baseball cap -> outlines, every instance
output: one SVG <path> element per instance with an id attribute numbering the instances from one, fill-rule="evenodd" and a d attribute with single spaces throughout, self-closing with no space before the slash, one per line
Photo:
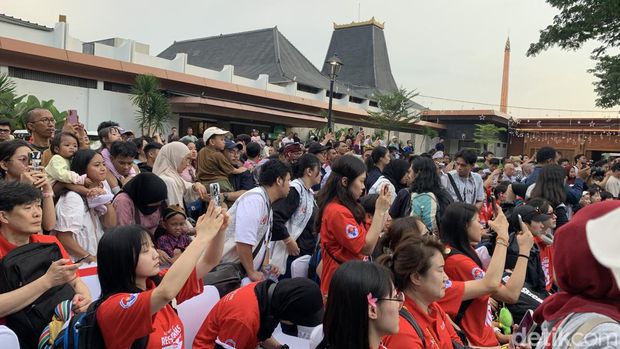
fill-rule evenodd
<path id="1" fill-rule="evenodd" d="M 205 143 L 212 137 L 216 135 L 225 135 L 229 133 L 229 132 L 224 130 L 217 127 L 209 127 L 204 131 L 203 136 Z"/>
<path id="2" fill-rule="evenodd" d="M 617 233 L 617 227 L 620 226 L 620 206 L 612 211 L 598 218 L 588 221 L 586 225 L 586 230 L 587 240 L 593 255 L 598 262 L 611 270 L 616 280 L 616 284 L 620 284 L 620 258 L 618 258 L 618 251 L 620 251 L 620 237 Z"/>
<path id="3" fill-rule="evenodd" d="M 228 150 L 236 148 L 239 150 L 242 150 L 243 148 L 244 147 L 240 144 L 228 139 L 226 139 L 225 142 L 225 149 L 229 149 Z"/>
<path id="4" fill-rule="evenodd" d="M 511 219 L 515 225 L 515 226 L 519 227 L 518 219 L 518 215 L 521 215 L 523 221 L 528 224 L 534 221 L 538 222 L 542 222 L 546 221 L 552 217 L 545 213 L 541 213 L 538 209 L 530 205 L 526 205 L 517 206 L 513 211 L 511 215 Z"/>
<path id="5" fill-rule="evenodd" d="M 433 160 L 438 159 L 442 159 L 444 158 L 444 154 L 443 151 L 438 151 L 434 153 L 432 157 Z"/>
<path id="6" fill-rule="evenodd" d="M 133 134 L 131 135 L 135 134 L 133 130 L 129 129 L 127 130 L 123 130 L 122 129 L 121 134 Z"/>
<path id="7" fill-rule="evenodd" d="M 328 149 L 329 148 L 325 146 L 318 142 L 312 142 L 308 147 L 308 152 L 312 154 L 317 154 L 322 152 Z"/>

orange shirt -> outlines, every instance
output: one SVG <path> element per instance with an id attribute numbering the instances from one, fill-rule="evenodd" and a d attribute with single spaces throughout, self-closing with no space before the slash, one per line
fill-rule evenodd
<path id="1" fill-rule="evenodd" d="M 363 260 L 369 258 L 361 252 L 365 244 L 367 231 L 364 225 L 357 223 L 351 211 L 345 206 L 334 200 L 324 208 L 320 231 L 321 246 L 322 250 L 321 256 L 323 265 L 320 279 L 321 281 L 321 291 L 324 297 L 327 295 L 332 276 L 341 263 L 351 260 Z M 330 254 L 334 256 L 339 262 L 333 259 Z"/>
<path id="2" fill-rule="evenodd" d="M 489 304 L 489 294 L 481 297 L 474 299 L 466 311 L 461 321 L 460 326 L 473 346 L 497 346 L 499 345 L 492 326 L 492 313 Z M 486 272 L 478 266 L 474 261 L 464 254 L 456 254 L 447 258 L 445 262 L 445 272 L 451 280 L 458 281 L 466 281 L 482 279 Z"/>
<path id="3" fill-rule="evenodd" d="M 388 336 L 383 339 L 384 344 L 389 348 L 405 348 L 409 349 L 416 348 L 441 349 L 453 349 L 452 339 L 461 344 L 462 344 L 451 323 L 448 317 L 439 304 L 435 302 L 429 305 L 428 312 L 420 308 L 418 304 L 407 296 L 404 306 L 416 321 L 422 331 L 424 338 L 424 346 L 421 339 L 416 331 L 410 323 L 402 316 L 399 317 L 399 334 Z"/>
<path id="4" fill-rule="evenodd" d="M 179 317 L 170 304 L 167 304 L 155 314 L 151 316 L 151 304 L 150 299 L 153 291 L 156 286 L 151 280 L 147 280 L 147 290 L 139 293 L 121 293 L 111 296 L 100 305 L 97 311 L 97 322 L 101 330 L 107 348 L 117 348 L 121 349 L 130 348 L 134 341 L 149 334 L 147 349 L 184 349 L 184 327 Z M 198 279 L 194 270 L 178 294 L 176 298 L 178 304 L 199 294 L 203 291 L 203 284 L 202 279 Z M 159 273 L 163 277 L 168 270 Z"/>
<path id="5" fill-rule="evenodd" d="M 55 243 L 57 244 L 64 259 L 68 259 L 70 258 L 68 254 L 64 248 L 55 236 L 44 235 L 38 234 L 31 234 L 30 237 L 30 243 Z M 0 260 L 4 258 L 7 254 L 17 247 L 8 241 L 0 234 Z M 6 321 L 4 317 L 0 317 L 0 325 L 6 325 Z"/>
<path id="6" fill-rule="evenodd" d="M 257 338 L 260 325 L 260 314 L 258 302 L 255 292 L 257 282 L 245 286 L 230 293 L 220 300 L 209 313 L 199 330 L 194 340 L 192 349 L 213 349 L 216 343 L 223 344 L 240 349 L 255 349 L 259 343 Z"/>

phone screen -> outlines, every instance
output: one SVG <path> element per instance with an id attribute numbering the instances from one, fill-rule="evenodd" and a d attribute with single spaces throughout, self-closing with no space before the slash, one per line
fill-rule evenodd
<path id="1" fill-rule="evenodd" d="M 533 330 L 535 328 L 535 324 L 533 318 L 533 310 L 528 310 L 525 314 L 518 326 L 514 334 L 514 343 L 525 343 L 529 342 L 529 335 Z"/>
<path id="2" fill-rule="evenodd" d="M 221 206 L 220 191 L 220 187 L 218 183 L 211 183 L 210 186 L 210 192 L 211 196 L 215 202 L 218 207 Z"/>
<path id="3" fill-rule="evenodd" d="M 41 163 L 41 152 L 39 151 L 31 151 L 30 154 L 30 166 L 31 164 L 33 170 L 36 171 L 38 171 Z"/>

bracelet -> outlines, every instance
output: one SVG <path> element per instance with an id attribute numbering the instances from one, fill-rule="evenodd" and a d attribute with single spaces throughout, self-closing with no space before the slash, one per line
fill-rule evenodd
<path id="1" fill-rule="evenodd" d="M 496 245 L 501 245 L 507 248 L 508 248 L 508 244 L 506 242 L 500 241 L 496 241 Z"/>
<path id="2" fill-rule="evenodd" d="M 498 237 L 497 239 L 496 237 L 496 243 L 499 243 L 507 247 L 508 245 L 508 241 L 506 239 Z"/>
<path id="3" fill-rule="evenodd" d="M 51 193 L 47 192 L 43 192 L 42 195 L 43 198 L 52 198 L 54 197 L 54 193 L 52 191 Z"/>
<path id="4" fill-rule="evenodd" d="M 524 254 L 519 254 L 518 257 L 522 257 L 526 259 L 529 259 L 529 256 Z"/>

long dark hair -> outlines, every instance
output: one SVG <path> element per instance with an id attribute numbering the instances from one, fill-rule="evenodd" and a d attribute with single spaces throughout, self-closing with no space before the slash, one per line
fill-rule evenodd
<path id="1" fill-rule="evenodd" d="M 323 324 L 324 338 L 317 348 L 352 349 L 369 348 L 369 338 L 368 295 L 377 298 L 390 297 L 393 290 L 390 272 L 387 268 L 378 264 L 359 261 L 350 261 L 341 265 L 334 274 L 330 284 Z"/>
<path id="2" fill-rule="evenodd" d="M 551 203 L 554 208 L 566 201 L 566 193 L 564 179 L 566 176 L 566 172 L 560 165 L 554 164 L 549 164 L 542 167 L 542 170 L 530 195 L 533 198 L 539 197 L 545 199 Z"/>
<path id="3" fill-rule="evenodd" d="M 75 152 L 70 168 L 72 171 L 80 175 L 83 175 L 87 173 L 87 169 L 89 162 L 97 155 L 101 155 L 97 151 L 90 149 L 81 149 Z"/>
<path id="4" fill-rule="evenodd" d="M 434 236 L 426 235 L 428 236 L 410 236 L 401 241 L 396 247 L 393 254 L 385 254 L 376 261 L 389 269 L 393 275 L 394 285 L 399 290 L 407 290 L 410 286 L 411 282 L 410 276 L 417 273 L 424 276 L 430 268 L 430 260 L 433 255 L 438 252 L 443 255 L 444 249 L 442 243 Z"/>
<path id="5" fill-rule="evenodd" d="M 414 179 L 410 187 L 410 191 L 413 193 L 421 193 L 430 192 L 434 193 L 437 198 L 441 189 L 440 180 L 435 163 L 429 157 L 419 156 L 413 160 L 412 166 L 414 173 Z"/>
<path id="6" fill-rule="evenodd" d="M 368 172 L 375 167 L 376 167 L 376 163 L 387 154 L 389 153 L 389 151 L 386 147 L 380 146 L 378 146 L 373 149 L 370 156 L 366 159 L 366 163 L 367 170 Z"/>
<path id="7" fill-rule="evenodd" d="M 130 225 L 116 228 L 104 234 L 99 243 L 97 251 L 98 276 L 101 287 L 102 298 L 106 298 L 117 293 L 136 293 L 143 292 L 136 285 L 136 268 L 140 254 L 144 244 L 147 244 L 150 239 L 149 233 L 142 227 L 138 225 Z"/>
<path id="8" fill-rule="evenodd" d="M 351 155 L 345 155 L 338 158 L 332 167 L 332 171 L 324 187 L 319 193 L 317 203 L 319 210 L 317 220 L 317 228 L 319 231 L 325 207 L 332 201 L 337 198 L 341 204 L 349 209 L 358 223 L 362 223 L 364 216 L 364 209 L 351 194 L 349 188 L 355 179 L 366 172 L 366 168 L 361 160 Z M 346 187 L 342 185 L 342 178 L 348 178 L 348 183 Z"/>
<path id="9" fill-rule="evenodd" d="M 308 153 L 301 156 L 296 163 L 291 165 L 292 169 L 292 179 L 303 178 L 306 169 L 319 169 L 321 165 L 319 160 L 317 156 L 313 154 Z"/>
<path id="10" fill-rule="evenodd" d="M 473 217 L 477 216 L 478 210 L 475 205 L 459 202 L 454 202 L 448 206 L 444 213 L 440 228 L 440 235 L 442 242 L 461 252 L 470 258 L 481 268 L 483 267 L 482 263 L 475 251 L 471 246 L 468 237 L 468 224 L 478 224 L 477 222 L 471 223 Z"/>
<path id="11" fill-rule="evenodd" d="M 406 160 L 400 159 L 396 159 L 391 161 L 385 168 L 383 172 L 384 177 L 388 179 L 392 184 L 397 192 L 407 186 L 401 183 L 402 178 L 406 175 L 410 168 L 409 164 Z"/>

